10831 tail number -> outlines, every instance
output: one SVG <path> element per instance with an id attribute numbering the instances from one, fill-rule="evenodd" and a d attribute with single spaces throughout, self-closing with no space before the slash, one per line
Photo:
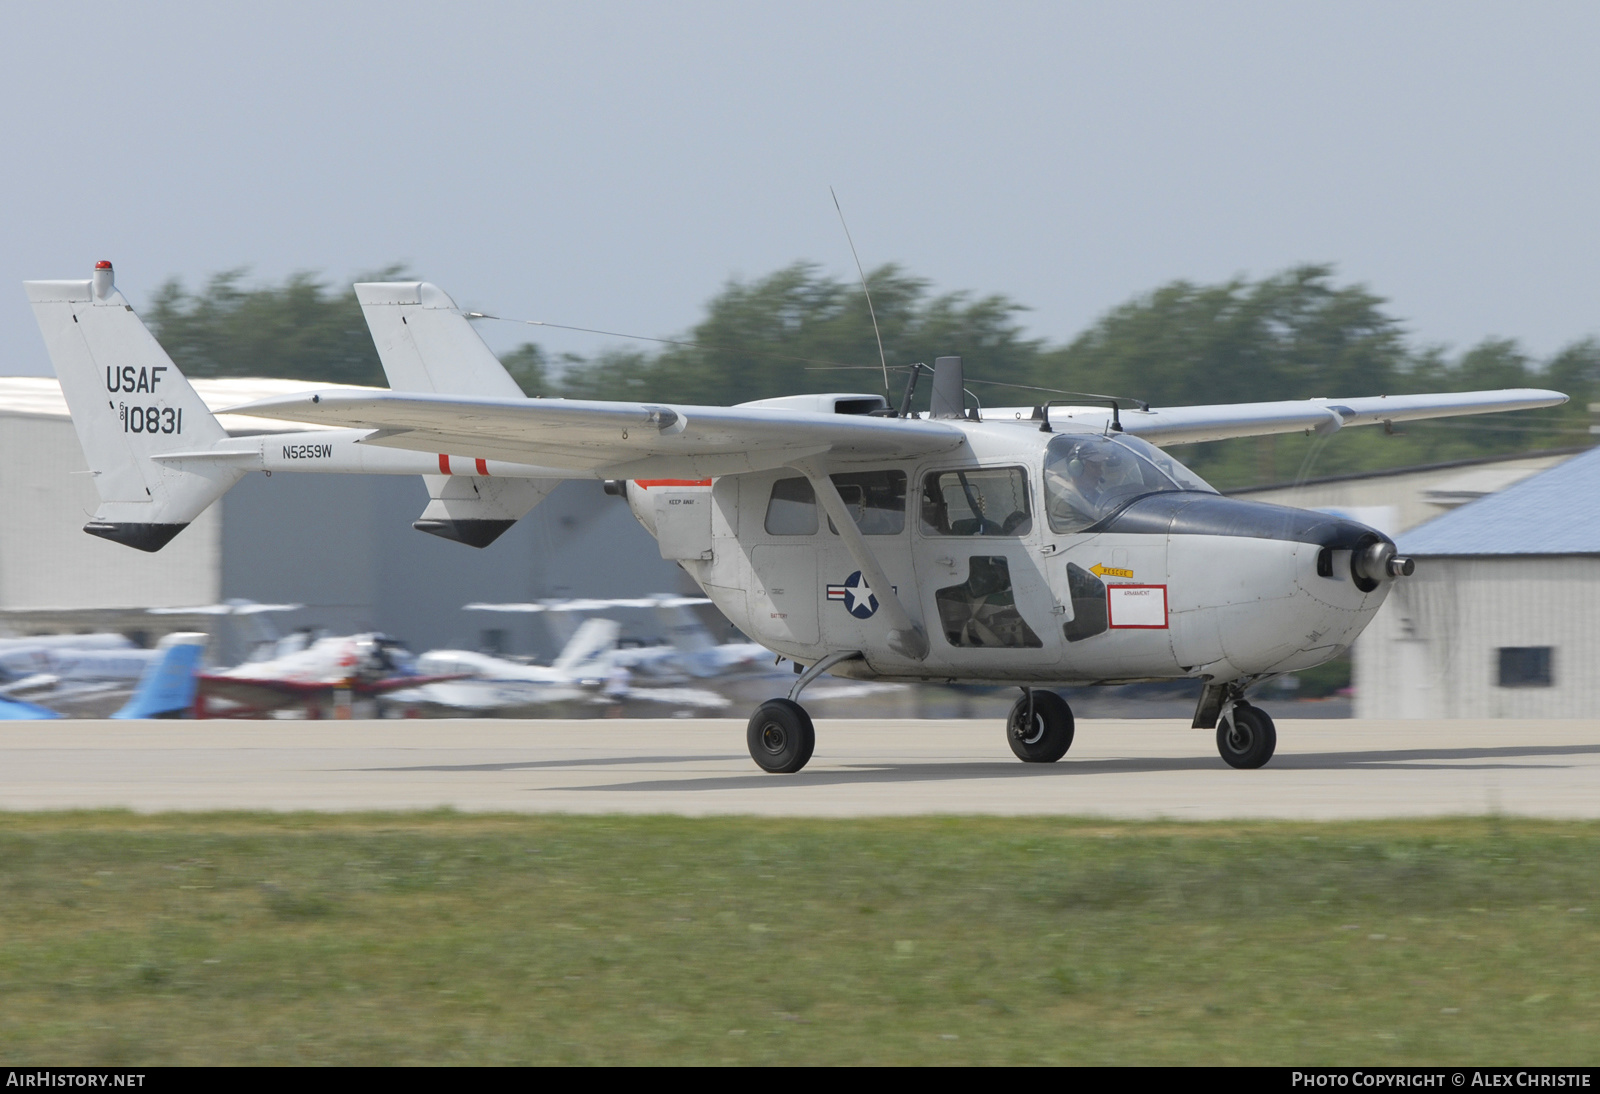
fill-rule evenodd
<path id="1" fill-rule="evenodd" d="M 182 434 L 182 408 L 150 406 L 145 407 L 122 404 L 118 410 L 125 433 Z"/>

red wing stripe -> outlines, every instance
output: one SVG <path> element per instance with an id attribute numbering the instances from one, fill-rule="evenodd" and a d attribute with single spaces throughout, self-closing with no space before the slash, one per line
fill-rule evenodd
<path id="1" fill-rule="evenodd" d="M 488 477 L 489 473 L 487 466 L 486 460 L 479 457 L 476 461 L 476 467 L 477 471 L 480 476 Z"/>
<path id="2" fill-rule="evenodd" d="M 440 472 L 445 475 L 450 475 L 451 472 L 449 456 L 445 454 L 440 454 L 438 458 Z"/>

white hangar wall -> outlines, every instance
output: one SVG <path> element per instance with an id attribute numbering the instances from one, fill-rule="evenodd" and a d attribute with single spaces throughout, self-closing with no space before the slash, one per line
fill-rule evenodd
<path id="1" fill-rule="evenodd" d="M 1356 718 L 1588 718 L 1600 707 L 1600 556 L 1506 556 L 1468 558 L 1418 558 L 1416 574 L 1396 584 L 1387 604 L 1355 646 Z M 1549 650 L 1550 683 L 1500 684 L 1500 649 Z"/>
<path id="2" fill-rule="evenodd" d="M 213 507 L 159 553 L 147 554 L 83 533 L 82 528 L 100 504 L 72 423 L 67 419 L 11 413 L 0 407 L 0 498 L 4 498 L 5 518 L 0 521 L 0 608 L 110 608 L 194 605 L 216 602 L 221 588 L 221 516 Z"/>

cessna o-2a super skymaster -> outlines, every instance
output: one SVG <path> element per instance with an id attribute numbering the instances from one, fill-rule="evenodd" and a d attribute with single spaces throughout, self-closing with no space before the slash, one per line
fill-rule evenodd
<path id="1" fill-rule="evenodd" d="M 322 427 L 301 433 L 229 437 L 115 288 L 110 263 L 99 263 L 90 279 L 26 284 L 103 504 L 84 530 L 143 550 L 156 551 L 250 470 L 424 474 L 432 498 L 415 527 L 481 548 L 523 516 L 562 479 L 595 478 L 624 495 L 636 516 L 738 628 L 804 669 L 787 696 L 759 706 L 746 737 L 755 762 L 768 772 L 798 772 L 814 751 L 814 726 L 797 699 L 824 671 L 856 679 L 1018 685 L 1023 692 L 1008 721 L 1007 743 L 1025 762 L 1055 762 L 1069 749 L 1075 726 L 1067 702 L 1041 686 L 1187 678 L 1204 682 L 1193 725 L 1215 731 L 1221 758 L 1236 768 L 1259 768 L 1274 753 L 1274 722 L 1244 698 L 1251 685 L 1326 661 L 1346 649 L 1413 565 L 1377 530 L 1329 515 L 1222 497 L 1160 446 L 1558 405 L 1565 395 L 1533 389 L 1123 410 L 1117 403 L 969 409 L 957 357 L 937 361 L 927 417 L 892 408 L 878 394 L 803 394 L 726 407 L 526 398 L 446 293 L 425 282 L 356 285 L 391 390 L 328 390 L 252 402 L 236 412 Z"/>

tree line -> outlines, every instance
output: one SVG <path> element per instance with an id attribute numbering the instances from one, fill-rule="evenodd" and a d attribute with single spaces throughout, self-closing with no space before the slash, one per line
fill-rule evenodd
<path id="1" fill-rule="evenodd" d="M 932 292 L 928 281 L 888 264 L 867 277 L 896 403 L 911 363 L 954 354 L 964 358 L 969 389 L 985 405 L 1030 405 L 1054 397 L 1053 391 L 1103 392 L 1165 405 L 1373 395 L 1524 386 L 1554 387 L 1573 397 L 1564 408 L 1410 424 L 1390 436 L 1368 428 L 1311 438 L 1297 435 L 1182 446 L 1174 453 L 1221 488 L 1588 443 L 1588 403 L 1600 400 L 1600 340 L 1579 339 L 1544 361 L 1533 358 L 1511 339 L 1491 339 L 1460 352 L 1414 343 L 1382 298 L 1360 285 L 1341 284 L 1330 265 L 1303 265 L 1269 277 L 1208 284 L 1174 281 L 1110 310 L 1070 342 L 1056 346 L 1025 335 L 1023 305 L 1004 296 Z M 872 316 L 859 285 L 827 276 L 813 263 L 796 263 L 753 281 L 732 281 L 708 302 L 699 322 L 669 346 L 609 349 L 591 357 L 551 354 L 528 342 L 501 357 L 528 395 L 726 404 L 786 394 L 835 390 L 884 391 Z M 266 376 L 384 386 L 383 372 L 353 292 L 298 272 L 279 285 L 245 286 L 246 269 L 218 273 L 194 293 L 172 278 L 157 291 L 148 318 L 152 331 L 182 369 L 191 376 Z M 405 270 L 395 265 L 363 277 L 372 280 L 404 278 Z"/>

